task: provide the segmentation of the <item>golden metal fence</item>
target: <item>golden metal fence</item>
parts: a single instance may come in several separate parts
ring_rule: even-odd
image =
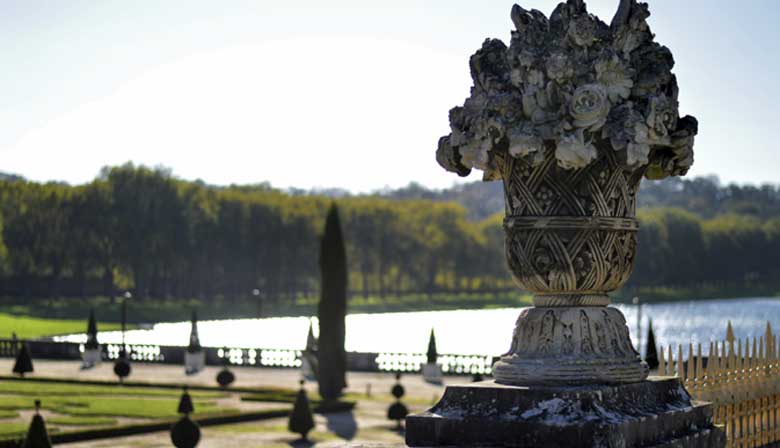
[[[776,340],[768,322],[764,336],[745,340],[735,338],[729,321],[726,340],[719,343],[711,342],[706,357],[703,356],[702,344],[687,346],[687,359],[683,359],[684,347],[679,344],[676,349],[676,361],[672,345],[659,350],[659,375],[678,376],[694,399],[712,402],[714,406],[714,423],[725,427],[727,438],[727,447],[745,448],[750,447],[760,447],[780,440],[780,358],[778,351],[780,340]]]

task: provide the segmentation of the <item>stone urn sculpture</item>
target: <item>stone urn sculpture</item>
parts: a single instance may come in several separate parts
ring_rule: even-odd
[[[495,380],[447,387],[440,401],[427,411],[406,417],[406,441],[409,446],[493,446],[565,448],[725,447],[724,431],[713,425],[712,405],[693,401],[677,377],[647,379],[649,369],[632,346],[623,314],[609,305],[608,293],[621,287],[630,276],[637,252],[636,196],[641,180],[685,174],[693,161],[693,142],[698,123],[691,117],[679,117],[677,83],[671,71],[674,62],[669,50],[655,42],[646,22],[648,5],[634,0],[621,0],[610,26],[588,13],[583,0],[569,0],[558,5],[549,18],[539,11],[514,6],[510,15],[515,26],[509,46],[496,39],[488,39],[469,61],[474,85],[463,106],[450,110],[451,134],[440,139],[436,158],[444,168],[465,176],[474,168],[484,171],[484,180],[502,180],[505,199],[505,251],[509,267],[519,286],[534,293],[534,306],[520,313],[509,350],[493,367]]]
[[[493,367],[496,381],[503,384],[616,384],[643,381],[649,372],[631,343],[623,314],[609,305],[608,293],[622,287],[631,273],[636,253],[636,199],[641,180],[685,174],[693,161],[693,142],[698,122],[691,116],[679,118],[677,81],[671,71],[674,61],[670,51],[654,41],[645,19],[650,15],[646,4],[630,0],[622,1],[610,26],[587,12],[584,1],[571,0],[558,6],[549,19],[539,11],[514,6],[510,15],[515,26],[509,47],[499,40],[489,38],[469,61],[474,85],[464,105],[450,110],[451,134],[440,139],[436,158],[443,167],[464,177],[474,168],[484,171],[484,179],[503,181],[506,209],[506,258],[517,285],[534,293],[534,307],[523,311],[518,320],[509,352]]]

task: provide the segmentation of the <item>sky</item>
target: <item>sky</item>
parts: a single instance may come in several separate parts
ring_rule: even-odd
[[[301,1],[94,0],[90,1],[0,0],[0,170],[38,181],[56,180],[76,184],[92,181],[103,166],[128,162],[169,168],[181,178],[222,185],[267,182],[281,188],[344,188],[358,193],[417,182],[432,188],[445,188],[461,180],[440,168],[434,159],[437,139],[449,132],[447,110],[464,102],[471,85],[467,60],[488,36],[509,42],[511,1],[405,0]],[[695,163],[689,175],[716,175],[725,183],[780,183],[776,109],[780,103],[777,82],[780,66],[780,11],[775,0],[648,0],[652,15],[649,20],[657,41],[669,47],[675,55],[682,115],[695,115],[699,121]],[[618,0],[587,1],[590,11],[609,23]],[[550,13],[558,2],[545,0],[522,0],[520,5]],[[465,180],[480,180],[478,171]]]

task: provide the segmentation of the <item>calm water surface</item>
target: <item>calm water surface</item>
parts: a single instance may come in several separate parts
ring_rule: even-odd
[[[515,321],[522,308],[504,309],[438,311],[347,315],[347,351],[370,352],[425,352],[431,327],[435,329],[439,353],[455,354],[480,354],[499,355],[508,349]],[[706,342],[724,339],[727,321],[731,320],[736,337],[763,336],[767,320],[771,321],[775,331],[780,323],[780,299],[768,298],[747,299],[715,300],[642,305],[642,347],[646,337],[648,318],[652,320],[657,342],[662,345],[694,342]],[[198,326],[201,342],[204,346],[223,347],[302,349],[305,345],[310,319],[306,317],[201,321]],[[154,344],[176,346],[187,346],[190,329],[190,322],[156,324],[150,330],[134,330],[127,332],[127,342],[133,344]],[[637,343],[637,307],[632,305],[616,305],[626,316],[632,338]],[[100,343],[120,343],[122,338],[119,332],[100,332],[99,337]],[[85,342],[85,335],[78,334],[55,338],[62,341]]]

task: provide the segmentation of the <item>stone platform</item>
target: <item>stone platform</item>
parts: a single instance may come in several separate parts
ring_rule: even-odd
[[[494,446],[559,448],[588,447],[611,448],[648,447],[660,448],[687,447],[717,448],[725,445],[725,433],[712,425],[712,405],[693,401],[677,379],[668,377],[654,377],[644,381],[633,384],[572,387],[526,387],[502,385],[491,381],[447,387],[443,397],[433,408],[422,414],[408,416],[406,420],[406,444],[413,447],[456,446]]]

